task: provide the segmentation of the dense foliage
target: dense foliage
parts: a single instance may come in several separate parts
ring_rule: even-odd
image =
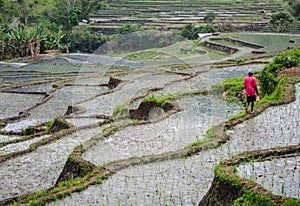
[[[291,14],[299,20],[300,20],[300,0],[284,0],[287,1],[290,8],[290,10]]]
[[[28,25],[35,24],[39,24],[51,29],[51,30],[55,29],[58,30],[59,26],[62,25],[64,30],[69,30],[83,20],[89,20],[89,16],[92,11],[100,7],[101,7],[101,1],[91,0],[17,0],[19,1],[11,0],[0,0],[0,23],[11,23]]]
[[[280,12],[279,13],[273,14],[271,17],[270,23],[272,27],[272,30],[278,32],[288,32],[292,23],[293,23],[293,19],[291,17],[288,13]]]
[[[300,65],[300,47],[284,53],[274,58],[274,60],[269,64],[265,66],[258,77],[260,88],[261,86],[261,92],[263,96],[266,95],[270,95],[275,89],[277,85],[279,80],[277,78],[278,75],[281,70],[289,68]]]
[[[183,27],[181,33],[180,31],[181,36],[182,36],[188,39],[197,39],[199,33],[213,33],[215,32],[215,28],[211,25],[207,25],[201,26],[196,27],[195,25],[189,24]]]
[[[54,50],[77,51],[92,52],[101,45],[105,41],[101,35],[93,34],[84,29],[81,32],[76,26],[82,21],[88,22],[90,13],[94,10],[101,8],[105,8],[101,3],[101,1],[91,0],[17,0],[0,0],[0,59],[6,59],[37,55],[46,50]]]
[[[0,27],[0,59],[15,58],[27,56],[31,56],[38,55],[41,50],[53,49],[57,50],[65,48],[67,45],[60,43],[64,35],[61,29],[56,32],[52,32],[40,25],[26,26],[20,24],[15,28],[11,28],[7,26]]]
[[[72,42],[70,45],[70,51],[74,52],[78,52],[78,51],[91,53],[93,52],[102,45],[106,42],[106,38],[100,34],[95,34],[91,33],[88,29],[84,28],[75,28],[67,35],[66,40],[68,42]]]

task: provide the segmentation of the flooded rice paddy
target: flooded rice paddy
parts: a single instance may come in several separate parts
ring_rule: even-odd
[[[299,178],[300,170],[300,156],[295,157],[277,158],[268,161],[260,162],[254,162],[246,164],[239,165],[237,168],[239,176],[245,178],[250,179],[250,178],[254,180],[258,183],[264,186],[263,187],[275,194],[291,197],[299,199],[300,197],[300,191],[299,187],[300,182]]]
[[[172,102],[180,107],[180,111],[158,121],[150,121],[145,124],[131,124],[103,138],[103,129],[120,122],[111,118],[115,109],[135,99],[135,109],[142,98],[150,94],[160,96],[180,92],[208,89],[217,83],[228,78],[245,76],[249,68],[255,70],[263,69],[264,64],[242,65],[218,68],[212,65],[183,67],[175,70],[160,66],[147,68],[142,63],[130,61],[123,58],[111,58],[95,55],[74,54],[51,58],[44,57],[43,63],[13,66],[3,65],[0,69],[0,75],[4,77],[0,89],[1,121],[10,118],[1,130],[0,143],[7,143],[0,147],[0,156],[19,154],[0,163],[0,201],[43,190],[54,186],[66,163],[68,157],[76,146],[94,142],[82,155],[82,158],[97,166],[120,160],[148,155],[156,155],[179,150],[204,139],[209,128],[222,122],[243,110],[241,105],[227,102],[215,96],[209,95],[191,95],[178,98]],[[213,179],[213,168],[222,160],[248,150],[264,149],[273,147],[299,144],[299,109],[300,86],[297,85],[297,100],[290,104],[268,109],[258,116],[239,124],[226,133],[231,137],[228,142],[218,147],[204,150],[193,156],[181,159],[173,159],[125,168],[112,175],[100,185],[93,185],[64,199],[52,202],[47,205],[197,205],[208,190]],[[37,146],[30,150],[32,145],[51,138],[54,134],[40,135],[23,141],[22,133],[25,128],[38,126],[45,129],[45,124],[51,121],[58,116],[62,116],[77,129],[54,140]],[[275,181],[282,181],[286,183],[283,195],[299,198],[299,180],[295,176],[299,175],[298,159],[283,159],[289,168],[298,167],[292,172],[287,172],[281,179],[274,177]],[[247,178],[254,178],[260,173],[258,165],[256,172],[250,174],[247,166],[240,166],[240,172],[247,171]],[[122,81],[112,89],[108,85],[111,76]],[[267,182],[266,187],[275,192],[277,188],[270,187],[269,178],[267,174],[263,182]],[[264,168],[272,168],[274,164],[282,164],[280,160],[269,164],[265,164]],[[17,77],[11,72],[19,71],[26,77]],[[80,110],[66,115],[70,107]],[[110,120],[110,124],[99,126],[105,120]],[[29,79],[29,72],[34,75],[38,73],[36,77]],[[131,118],[123,120],[134,122]],[[19,155],[20,151],[29,151]],[[19,131],[19,135],[7,133],[15,133]],[[25,112],[26,116],[20,116]]]
[[[220,161],[245,151],[272,148],[281,145],[294,145],[299,143],[298,135],[290,135],[299,133],[299,127],[291,126],[289,132],[283,135],[274,131],[273,127],[269,127],[275,122],[271,119],[268,121],[270,115],[278,115],[283,121],[290,122],[291,119],[295,119],[296,124],[299,124],[299,113],[293,109],[300,106],[300,84],[297,87],[297,101],[290,104],[278,107],[270,108],[258,116],[245,122],[229,131],[231,138],[228,142],[221,146],[214,149],[205,150],[194,156],[184,159],[179,159],[161,162],[156,162],[151,164],[134,166],[120,171],[110,177],[99,186],[91,186],[87,189],[79,193],[75,193],[64,199],[50,203],[49,205],[143,205],[196,205],[207,192],[213,179],[213,169]],[[293,173],[287,173],[283,179],[288,185],[284,188],[288,188],[291,183],[297,185],[291,188],[297,190],[286,189],[284,195],[291,196],[296,193],[299,194],[299,168]],[[262,129],[260,139],[255,135],[249,135],[246,131],[255,131],[249,129],[254,126]],[[299,167],[297,160],[292,162],[289,167]],[[270,166],[272,171],[273,163],[266,166]],[[287,195],[290,190],[291,194]],[[265,136],[265,133],[270,134]]]

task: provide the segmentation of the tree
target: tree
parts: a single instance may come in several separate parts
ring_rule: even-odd
[[[32,9],[33,5],[33,4],[34,3],[29,0],[17,0],[18,8],[21,14],[21,18],[23,19],[23,22],[26,26],[28,23],[28,18]]]
[[[140,24],[133,24],[130,23],[126,24],[118,28],[117,31],[118,34],[125,34],[132,33],[137,31],[141,31],[142,29]]]
[[[4,0],[0,0],[0,13],[2,11],[4,4]]]
[[[207,13],[205,17],[204,18],[204,22],[209,23],[211,23],[215,20],[215,16],[217,16],[213,13]]]
[[[188,39],[192,39],[193,37],[193,33],[194,25],[190,24],[183,26],[182,31],[181,29],[180,35]]]
[[[188,39],[197,39],[199,33],[214,33],[215,31],[214,27],[212,25],[208,25],[200,26],[197,27],[191,24],[187,24],[189,25],[185,25],[180,33],[180,35]]]
[[[293,21],[289,14],[282,12],[278,12],[280,13],[274,14],[272,15],[269,23],[271,24],[272,28],[273,31],[280,32],[288,32]]]
[[[291,14],[299,20],[300,20],[300,0],[287,0],[288,2],[288,6],[289,4]]]

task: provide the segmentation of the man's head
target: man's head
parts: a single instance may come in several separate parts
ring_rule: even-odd
[[[252,76],[253,75],[253,71],[252,70],[248,70],[248,75]]]

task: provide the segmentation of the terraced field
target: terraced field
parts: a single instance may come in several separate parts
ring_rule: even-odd
[[[19,62],[0,62],[0,76],[4,80],[0,82],[1,109],[0,120],[0,169],[2,176],[0,180],[0,205],[44,204],[51,205],[197,205],[210,189],[214,179],[214,167],[223,160],[246,151],[269,149],[280,146],[299,145],[299,112],[300,86],[296,85],[296,101],[279,107],[271,107],[253,117],[249,113],[244,121],[226,130],[226,141],[213,134],[212,129],[228,124],[229,119],[244,110],[243,105],[226,101],[218,95],[210,92],[210,88],[221,81],[235,77],[244,77],[249,69],[259,70],[272,60],[273,56],[290,47],[300,46],[300,37],[296,35],[254,34],[231,33],[202,38],[202,42],[219,44],[213,47],[196,44],[187,40],[181,41],[160,49],[151,47],[129,53],[116,53],[112,55],[86,54],[74,54],[51,56],[42,56]],[[254,179],[258,183],[280,195],[299,199],[299,167],[297,155],[261,163],[253,161],[254,166],[245,162],[236,167],[240,176]],[[161,104],[146,103],[148,98],[168,98]],[[274,175],[274,164],[281,168],[287,166],[287,170],[281,169],[280,177]],[[237,49],[234,53],[227,52],[230,47]],[[273,39],[266,44],[261,38]],[[280,182],[280,189],[274,182]]]
[[[219,27],[225,23],[231,24],[233,31],[261,31],[263,32],[270,31],[268,24],[272,14],[276,12],[284,11],[285,7],[282,1],[278,0],[266,1],[260,2],[253,0],[248,1],[218,0],[211,1],[207,0],[199,0],[201,1],[189,0],[172,1],[166,0],[139,0],[135,1],[123,0],[112,0],[107,1],[108,9],[96,11],[91,17],[93,23],[89,26],[95,31],[101,32],[105,34],[111,34],[115,32],[118,27],[128,23],[133,23],[140,24],[146,29],[173,30],[181,29],[184,25],[188,24],[201,25],[205,24],[204,17],[209,13],[213,13],[217,16],[213,23],[214,27]],[[298,31],[297,26],[291,30],[297,32]]]

